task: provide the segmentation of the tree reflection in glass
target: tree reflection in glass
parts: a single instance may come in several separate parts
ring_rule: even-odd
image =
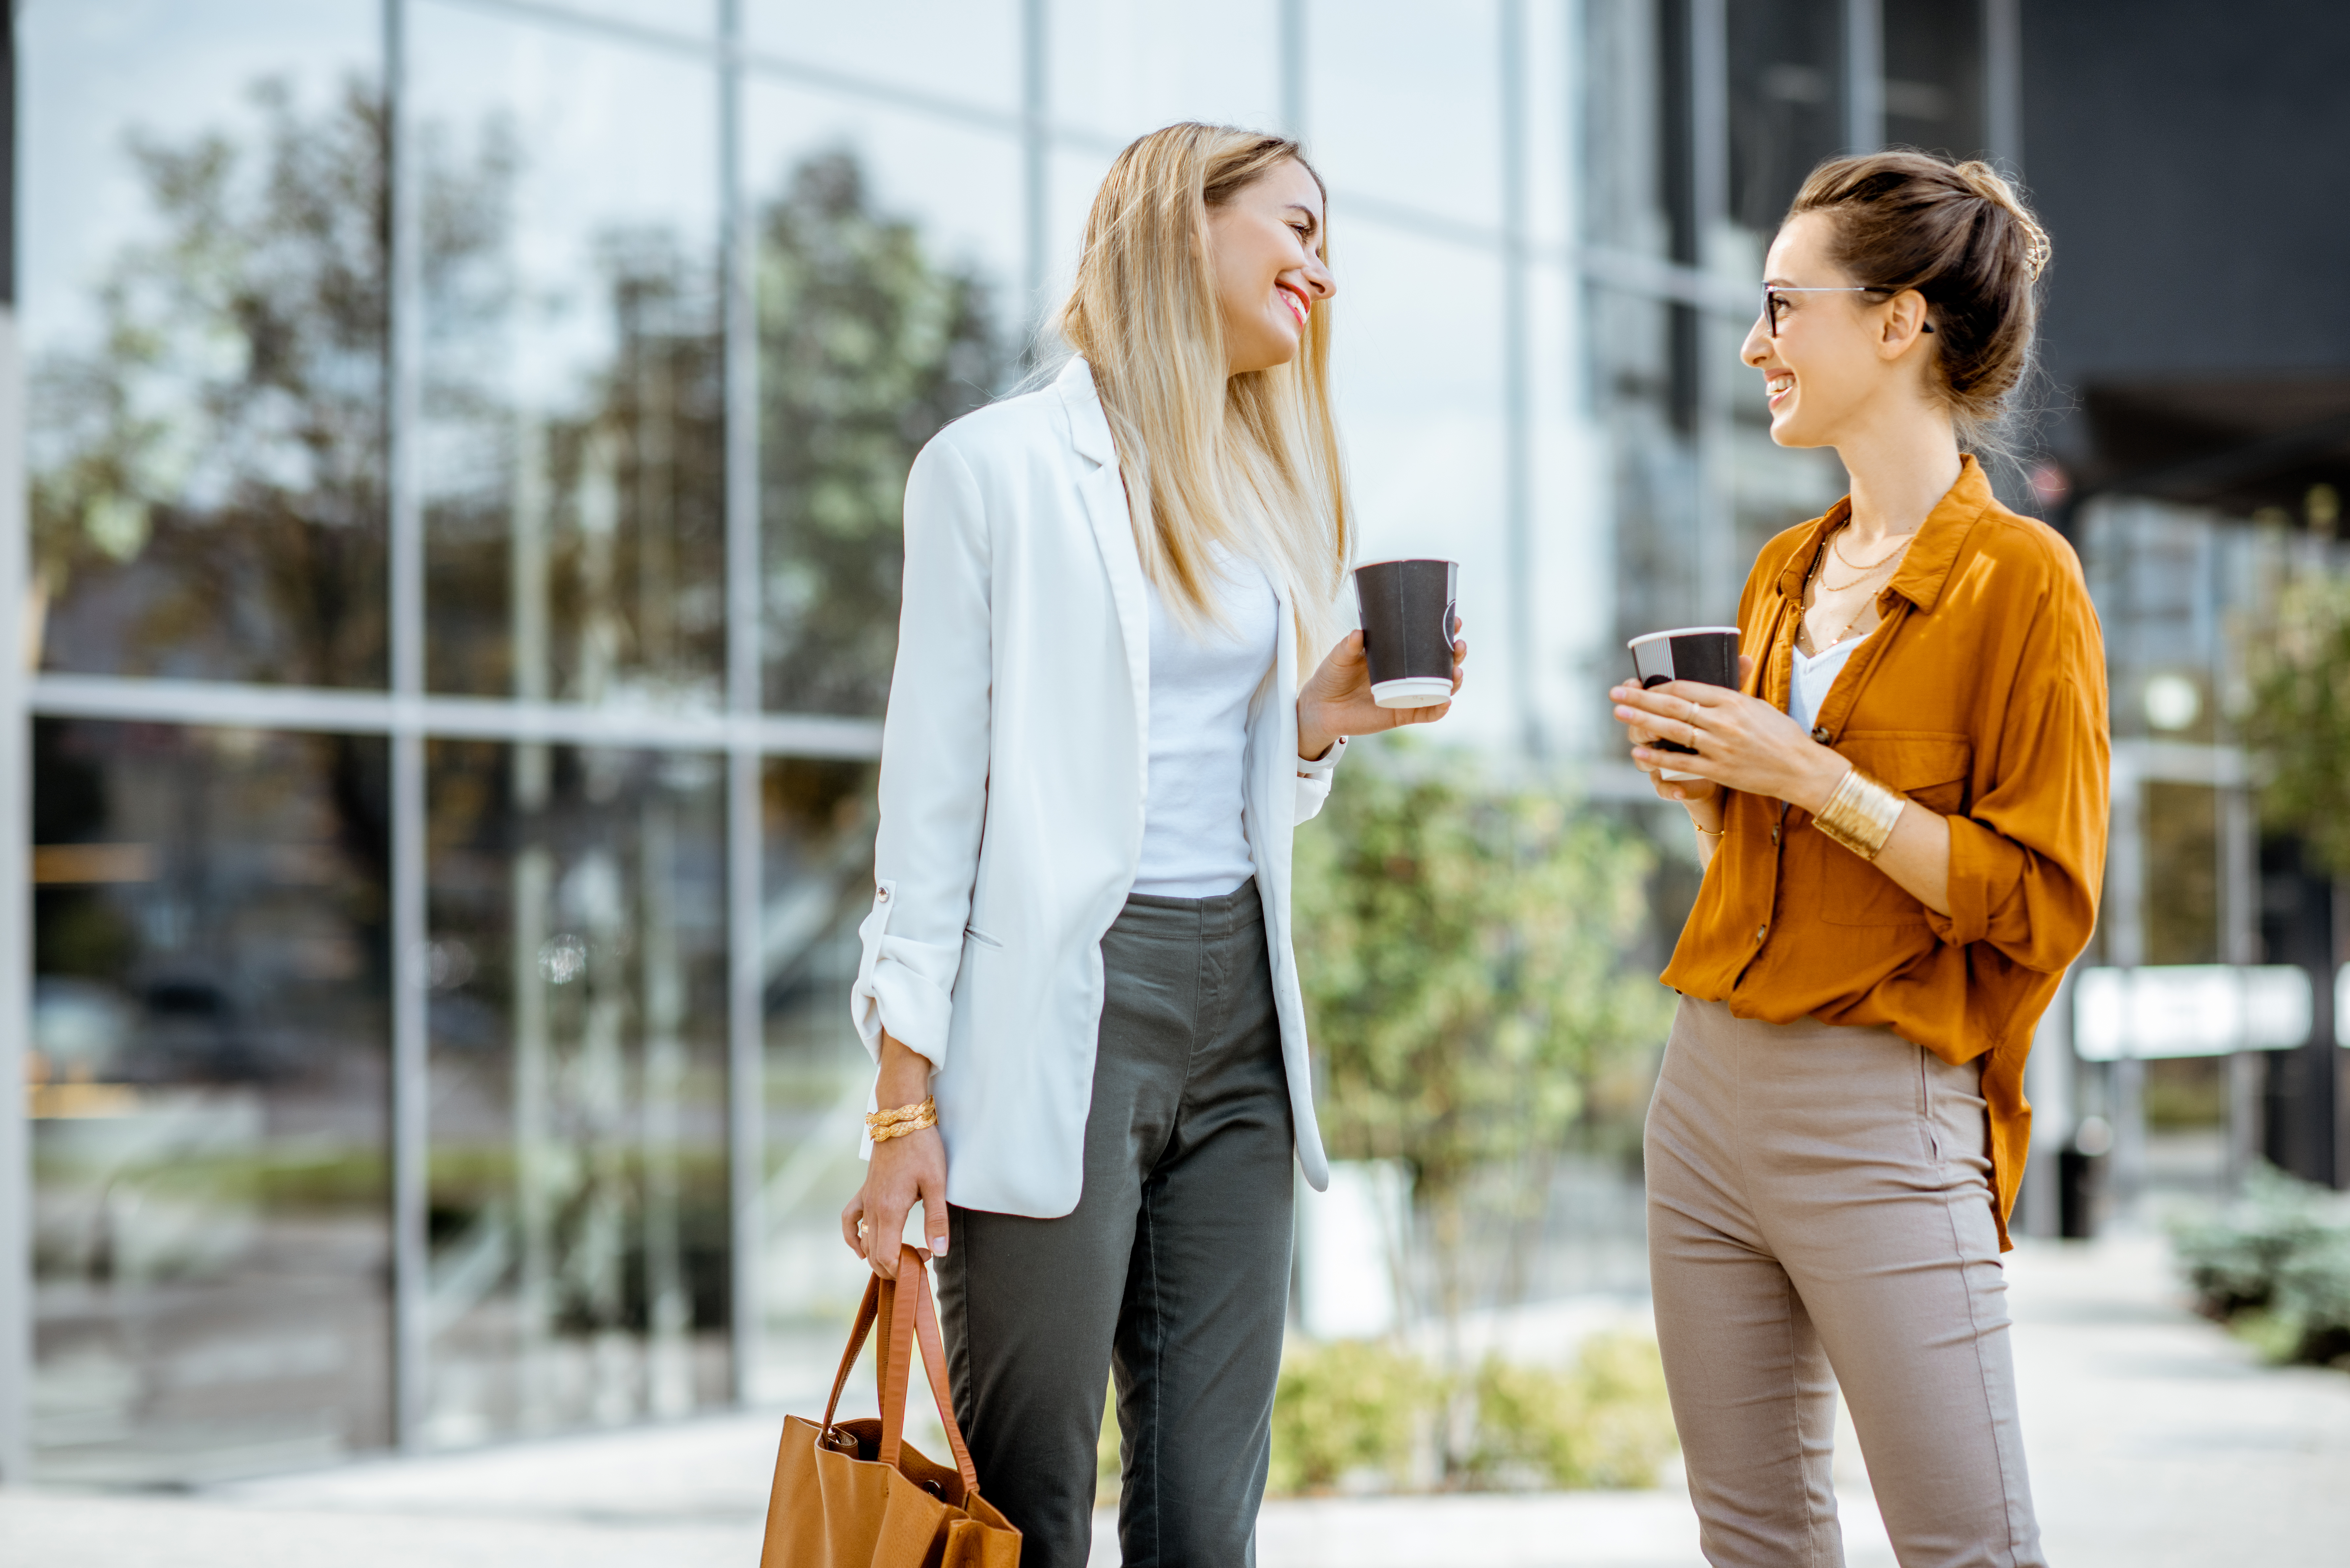
[[[794,170],[784,192],[759,213],[759,305],[765,705],[775,711],[879,715],[885,704],[895,649],[902,551],[904,480],[917,452],[942,425],[985,402],[1003,388],[1012,366],[993,316],[989,282],[970,266],[940,264],[915,222],[878,212],[855,154],[835,150],[807,158]]]
[[[306,116],[287,83],[272,78],[252,88],[261,134],[249,145],[220,128],[174,143],[133,130],[126,140],[157,232],[118,250],[97,283],[99,331],[94,346],[52,353],[34,365],[29,409],[34,586],[30,639],[48,670],[341,686],[381,686],[386,675],[383,368],[386,320],[384,113],[374,85],[353,78],[329,107]]]

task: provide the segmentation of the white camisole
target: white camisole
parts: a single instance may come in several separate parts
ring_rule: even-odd
[[[1818,711],[1854,649],[1866,638],[1866,632],[1809,657],[1799,648],[1793,649],[1793,665],[1788,704],[1789,713],[1807,733],[1815,725]]]
[[[1189,627],[1170,614],[1153,584],[1150,595],[1149,750],[1140,861],[1131,891],[1168,897],[1208,898],[1234,891],[1255,874],[1243,826],[1244,763],[1251,705],[1274,663],[1277,647],[1279,604],[1268,577],[1250,558],[1218,549],[1212,552],[1211,586],[1222,623]]]

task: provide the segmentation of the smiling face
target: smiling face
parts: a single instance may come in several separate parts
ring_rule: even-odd
[[[1898,295],[1869,293],[1793,293],[1783,296],[1777,336],[1759,316],[1741,351],[1745,363],[1762,371],[1768,394],[1773,440],[1783,447],[1840,446],[1887,394],[1933,398],[1929,384],[1934,338],[1920,332],[1926,317],[1923,298],[1912,291]],[[1764,275],[1766,284],[1791,289],[1846,289],[1859,282],[1832,260],[1833,218],[1826,213],[1810,211],[1787,222],[1770,248]]]
[[[1228,373],[1237,375],[1288,363],[1300,351],[1311,310],[1335,296],[1336,283],[1323,259],[1323,196],[1317,182],[1301,163],[1287,159],[1208,213],[1210,259],[1227,353]]]

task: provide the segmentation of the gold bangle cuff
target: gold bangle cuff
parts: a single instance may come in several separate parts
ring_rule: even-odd
[[[871,1141],[878,1144],[938,1126],[935,1115],[926,1110],[917,1118],[870,1128],[869,1135]]]
[[[927,1096],[922,1102],[890,1109],[872,1112],[866,1115],[865,1120],[868,1129],[875,1131],[896,1125],[912,1123],[926,1117],[935,1120],[935,1096]]]
[[[1883,850],[1906,803],[1904,797],[1854,766],[1843,777],[1814,818],[1814,824],[1825,836],[1871,863]]]

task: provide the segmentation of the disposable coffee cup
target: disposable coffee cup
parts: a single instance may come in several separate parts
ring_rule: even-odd
[[[1633,656],[1636,676],[1644,690],[1675,680],[1691,680],[1734,690],[1738,687],[1739,629],[1733,627],[1695,627],[1657,631],[1631,639],[1627,645]],[[1652,749],[1694,755],[1693,747],[1659,738],[1648,742]],[[1680,770],[1659,769],[1659,776],[1668,780],[1687,780],[1701,776]]]
[[[1453,644],[1460,625],[1457,611],[1458,563],[1440,559],[1396,559],[1363,565],[1354,572],[1375,702],[1383,708],[1404,709],[1438,705],[1451,701],[1453,693]]]

